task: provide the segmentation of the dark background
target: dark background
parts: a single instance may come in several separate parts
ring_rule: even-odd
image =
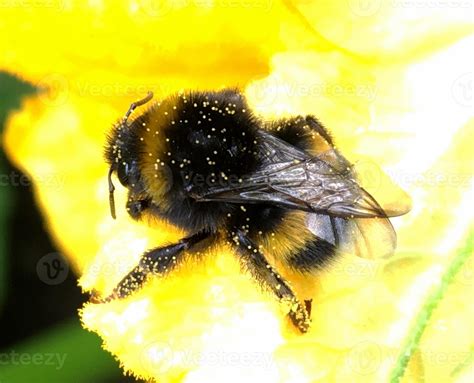
[[[43,256],[54,253],[53,257],[60,257],[46,230],[40,213],[35,204],[31,184],[26,177],[7,160],[2,147],[0,151],[0,175],[4,175],[0,183],[0,383],[47,382],[85,382],[89,383],[116,382],[138,382],[130,377],[124,377],[117,361],[108,353],[101,349],[101,341],[98,336],[83,329],[80,325],[78,317],[78,310],[87,299],[78,286],[75,275],[69,272],[64,282],[54,285],[43,282],[37,271],[37,266]],[[5,73],[0,72],[0,133],[3,130],[8,113],[19,108],[22,97],[36,92],[35,87]],[[56,355],[65,360],[61,368]],[[16,179],[17,182],[5,181]],[[62,263],[67,261],[58,258]]]

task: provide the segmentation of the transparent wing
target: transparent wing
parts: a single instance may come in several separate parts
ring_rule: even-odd
[[[268,203],[278,206],[331,215],[336,217],[386,217],[386,214],[369,193],[359,186],[348,162],[334,150],[329,151],[314,157],[310,157],[304,152],[268,133],[261,131],[262,145],[262,163],[257,171],[233,184],[212,187],[194,198],[205,201],[219,200],[236,203]]]
[[[394,253],[397,241],[395,232],[388,218],[361,218],[349,219],[333,217],[317,214],[308,214],[307,224],[310,231],[318,237],[337,247],[342,252],[353,254],[363,258],[372,259],[390,257]]]

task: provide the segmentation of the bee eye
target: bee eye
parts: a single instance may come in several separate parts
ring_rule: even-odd
[[[123,162],[118,165],[117,170],[117,176],[121,184],[125,187],[129,185],[129,177],[130,167],[128,163],[124,162]]]

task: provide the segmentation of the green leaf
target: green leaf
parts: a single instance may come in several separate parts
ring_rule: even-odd
[[[8,176],[5,165],[6,161],[4,156],[3,147],[0,143],[0,240],[0,310],[6,297],[8,282],[8,257],[6,253],[8,246],[8,221],[10,212],[11,200],[13,193],[11,193],[11,186],[8,181]],[[18,108],[22,97],[35,91],[34,87],[11,76],[5,73],[0,73],[0,134],[3,133],[4,124],[8,113],[13,109]]]
[[[28,341],[0,351],[0,383],[19,383],[29,382],[42,383],[64,383],[68,382],[81,383],[99,382],[108,379],[112,381],[119,381],[122,375],[117,362],[100,347],[100,339],[97,335],[88,332],[80,326],[79,320],[75,320],[61,325],[46,333],[39,335]]]
[[[441,282],[435,287],[426,300],[416,318],[416,319],[405,340],[390,376],[390,383],[398,383],[403,377],[407,366],[414,352],[418,349],[419,343],[433,313],[443,298],[447,289],[459,271],[472,254],[474,246],[474,236],[471,229],[470,234],[465,245],[452,260],[442,277]]]

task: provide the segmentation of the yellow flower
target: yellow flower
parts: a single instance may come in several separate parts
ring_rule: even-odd
[[[90,1],[44,0],[27,3],[13,0],[0,3],[0,30],[2,45],[0,68],[37,84],[44,92],[25,101],[21,110],[10,118],[3,142],[9,157],[35,180],[35,192],[53,237],[73,266],[83,289],[108,293],[136,263],[144,250],[181,237],[181,231],[162,222],[134,223],[121,208],[116,222],[110,218],[107,199],[107,170],[101,154],[105,135],[112,123],[124,114],[130,103],[152,90],[158,98],[182,89],[206,89],[236,86],[243,88],[254,110],[266,117],[285,114],[316,114],[335,135],[339,147],[352,160],[362,160],[369,178],[374,176],[369,158],[382,166],[413,198],[413,212],[394,221],[399,233],[399,250],[393,261],[375,262],[346,257],[314,278],[299,281],[302,291],[313,298],[312,330],[306,335],[298,334],[288,323],[283,308],[242,272],[230,249],[222,247],[198,264],[186,264],[167,278],[154,278],[130,298],[101,305],[86,304],[81,313],[84,326],[102,336],[105,348],[117,357],[125,371],[146,379],[177,382],[245,381],[252,382],[386,382],[402,343],[429,289],[436,285],[444,268],[466,237],[471,222],[472,164],[470,157],[473,134],[471,54],[473,41],[469,1],[371,1],[183,0]],[[447,381],[474,343],[469,319],[473,309],[462,305],[463,294],[473,286],[472,265],[468,263],[447,293],[405,375],[406,381]],[[117,206],[124,206],[125,190],[117,190]],[[376,171],[374,183],[377,188],[381,179]]]

